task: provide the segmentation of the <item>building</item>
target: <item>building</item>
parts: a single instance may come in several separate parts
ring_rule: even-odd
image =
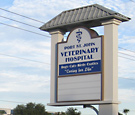
[[[0,115],[13,115],[13,110],[6,108],[0,108]]]

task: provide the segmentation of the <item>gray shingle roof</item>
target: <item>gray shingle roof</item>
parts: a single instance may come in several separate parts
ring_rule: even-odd
[[[100,5],[96,4],[92,5],[79,8],[69,10],[65,11],[64,11],[57,16],[53,18],[53,19],[46,23],[42,26],[41,25],[40,29],[46,31],[50,31],[56,29],[61,29],[65,31],[70,31],[72,27],[73,28],[79,26],[85,25],[85,26],[89,28],[92,27],[101,26],[101,22],[102,22],[109,19],[117,19],[123,22],[126,21],[130,20],[130,18],[123,15],[117,12],[111,10]]]

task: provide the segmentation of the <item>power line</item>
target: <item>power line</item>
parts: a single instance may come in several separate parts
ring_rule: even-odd
[[[124,79],[133,80],[131,81],[135,80],[134,78],[128,78],[120,77],[119,78]]]
[[[39,27],[34,26],[20,21],[16,20],[6,17],[0,15],[0,17],[14,21],[22,24],[26,25],[36,28],[40,29],[39,28]],[[0,23],[11,27],[13,27],[26,31],[32,32],[32,33],[34,32],[24,29],[20,28],[10,25],[2,23]],[[118,48],[128,51],[135,53],[135,52],[121,47],[118,47]],[[43,36],[50,37],[50,36],[43,35]],[[34,33],[36,33],[35,31]],[[67,37],[66,35],[65,37]],[[1,8],[0,7],[0,9],[1,9]],[[34,20],[35,20],[35,19],[34,18]]]
[[[0,55],[6,56],[19,59],[30,61],[40,63],[50,65],[49,63],[46,63],[34,60],[24,58],[15,56],[4,54],[0,53]],[[119,57],[127,59],[134,61],[135,61],[135,59],[128,58],[121,56],[119,56]]]
[[[47,63],[34,60],[24,58],[20,57],[13,56],[5,54],[0,53],[0,55],[1,55],[14,58],[25,60],[34,62],[43,64],[50,65],[50,63]]]
[[[130,52],[135,53],[135,52],[121,47],[117,47],[119,48]]]
[[[36,28],[40,29],[39,28],[39,27],[34,26],[20,21],[16,20],[3,16],[0,15],[0,17],[13,21],[23,24],[29,26]]]
[[[15,56],[4,54],[0,53],[0,55],[1,55],[14,58],[25,60],[35,62],[44,64],[51,65],[48,63],[46,63],[34,60],[24,58]],[[127,58],[128,57],[119,56],[119,57],[127,59],[134,61],[135,61],[135,59]],[[125,55],[127,55],[126,53]]]
[[[21,28],[14,26],[3,23],[0,22],[0,24],[1,24],[11,27],[22,30],[36,34],[43,36],[49,37],[50,39],[50,36],[45,35],[35,32],[31,31]],[[121,47],[118,47],[121,49],[135,53],[135,52],[132,51]],[[120,57],[134,61],[135,61],[134,59],[127,58],[122,56],[118,56]],[[135,56],[131,56],[131,55],[120,52],[119,53],[133,57],[135,57]],[[8,55],[4,54],[0,54],[1,55],[10,56]],[[20,57],[11,56],[9,57],[13,57],[18,58]],[[19,59],[23,59],[25,58],[21,58]],[[24,60],[28,60],[30,59],[26,59]],[[30,60],[33,61],[35,60]],[[42,63],[44,62],[39,62]],[[38,62],[38,61],[37,60],[37,62]]]
[[[130,78],[120,77],[118,78],[124,79],[135,80],[135,78]]]
[[[18,27],[10,25],[0,22],[0,24],[8,26],[14,28],[18,29],[32,33],[43,36],[47,37],[51,37],[46,35],[45,35],[35,32],[25,29]]]
[[[135,61],[135,59],[128,58],[121,56],[119,56],[119,57],[127,59],[134,61]]]
[[[43,23],[43,24],[45,23],[36,19],[31,18],[20,14],[14,12],[1,8],[0,9],[1,10],[17,15],[28,19],[41,23]]]
[[[1,10],[2,10],[13,14],[18,15],[25,18],[38,22],[43,23],[43,24],[45,23],[36,19],[25,16],[11,11],[1,8],[0,9]],[[1,17],[14,21],[16,21],[16,22],[24,24],[30,26],[37,28],[38,28],[38,27],[28,24],[22,22],[9,18],[2,16],[0,16]],[[118,48],[129,51],[135,53],[135,52],[129,50],[121,47],[118,47]],[[131,0],[129,1],[134,2],[135,2],[135,1]],[[24,30],[25,32],[25,29],[21,29]],[[47,37],[49,37],[48,35]],[[8,26],[8,25],[7,24],[7,26]],[[27,30],[26,29],[26,31],[27,31]],[[29,30],[28,29],[28,31],[29,31]],[[34,31],[34,33],[35,33],[35,32]]]
[[[119,52],[117,53],[123,54],[128,56],[133,57],[135,58],[135,56],[132,56],[132,55],[121,52]]]
[[[21,28],[14,26],[10,25],[0,22],[0,24],[1,24],[11,27],[25,31],[29,32],[43,36],[49,37],[50,39],[50,36],[45,35],[35,32]],[[9,18],[2,16],[0,16],[0,17],[8,19],[13,21],[27,25],[33,27],[38,28],[38,27],[28,24],[22,22]],[[135,53],[135,52],[121,47],[117,47],[124,50],[129,51],[133,53]],[[135,57],[135,56],[131,56],[131,55],[120,52],[119,53],[133,57]],[[122,56],[118,56],[120,57],[132,60],[133,61],[135,61],[134,59],[127,58]],[[12,57],[14,57],[13,55]],[[26,60],[28,60],[27,58]],[[1,9],[1,8],[0,7],[0,9]],[[41,61],[41,63],[42,63],[42,62]]]
[[[135,1],[131,0],[130,1],[135,3]]]
[[[0,100],[0,101],[5,102],[16,103],[21,103],[25,104],[27,103],[21,102],[12,101],[4,100]]]

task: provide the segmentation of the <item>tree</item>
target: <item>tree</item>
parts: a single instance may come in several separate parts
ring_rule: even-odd
[[[26,105],[17,105],[17,106],[13,111],[14,115],[49,115],[45,110],[45,106],[43,104],[39,104],[31,103],[31,102]]]
[[[2,115],[6,113],[4,110],[0,110],[0,115]]]
[[[25,113],[25,106],[23,105],[17,105],[17,106],[13,111],[14,115],[24,115]]]
[[[126,114],[125,115],[127,115],[127,113],[131,110],[127,109],[125,109],[122,111]]]
[[[57,112],[53,115],[67,115],[63,112]]]
[[[72,108],[68,108],[66,112],[66,115],[81,115],[81,114],[80,110],[79,112],[75,112],[77,111],[76,107],[75,109],[71,107]]]
[[[118,113],[118,114],[119,115],[124,115],[119,112]]]
[[[67,115],[63,112],[61,112],[61,115]]]

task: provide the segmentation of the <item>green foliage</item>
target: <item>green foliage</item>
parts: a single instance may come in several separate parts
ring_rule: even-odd
[[[23,105],[17,105],[17,106],[14,110],[14,115],[24,115],[25,113],[25,106]]]
[[[14,111],[14,115],[52,115],[52,114],[45,111],[45,106],[42,104],[29,103],[25,105],[17,105],[15,109],[14,107],[13,113]],[[75,109],[71,107],[72,108],[68,108],[66,112],[56,112],[55,115],[81,115],[81,112],[77,112],[77,111],[76,107]]]
[[[126,114],[125,115],[127,115],[127,113],[131,110],[127,109],[125,109],[122,111]]]
[[[53,115],[67,115],[63,112],[58,112]]]
[[[17,106],[14,110],[14,115],[50,115],[46,112],[45,111],[45,106],[41,104],[29,103],[26,105],[17,105]]]
[[[71,108],[68,108],[66,112],[57,112],[53,115],[81,115],[81,112],[77,112],[77,109],[75,108],[69,107]]]
[[[61,112],[61,115],[67,115],[63,112]]]
[[[124,115],[122,114],[118,112],[118,115]]]
[[[2,115],[6,113],[4,110],[0,110],[0,115]]]
[[[68,108],[66,112],[66,115],[81,115],[81,114],[80,110],[79,112],[75,112],[78,110],[75,108],[74,108],[70,107],[72,108]]]

